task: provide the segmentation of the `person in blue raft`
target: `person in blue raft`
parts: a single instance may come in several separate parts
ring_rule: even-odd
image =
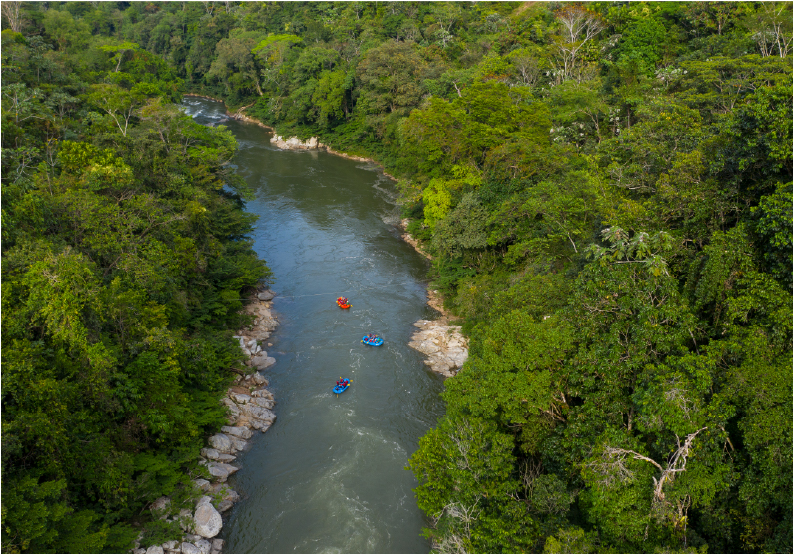
[[[362,338],[362,342],[368,345],[375,346],[379,346],[383,344],[383,340],[378,334],[374,334],[370,333]]]
[[[344,379],[340,377],[338,381],[337,379],[336,385],[333,389],[333,392],[337,394],[344,392],[348,388],[351,383],[348,379]]]

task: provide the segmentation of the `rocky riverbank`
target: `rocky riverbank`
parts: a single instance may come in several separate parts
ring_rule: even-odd
[[[448,378],[455,376],[468,357],[468,343],[466,338],[460,333],[461,327],[450,325],[443,319],[438,321],[420,320],[413,325],[420,329],[413,334],[411,340],[408,345],[418,351],[428,356],[425,362],[434,371]]]
[[[272,366],[276,361],[261,347],[278,325],[272,310],[272,300],[276,294],[269,290],[262,290],[253,295],[245,310],[255,318],[251,327],[239,330],[235,338],[239,340],[241,348],[248,358],[242,364],[253,369],[253,373],[237,376],[221,402],[228,408],[227,421],[229,425],[222,427],[220,432],[210,437],[208,441],[209,446],[201,450],[200,465],[205,467],[211,480],[200,478],[193,481],[197,489],[202,495],[196,501],[194,510],[184,509],[177,511],[171,507],[171,499],[167,497],[158,498],[149,508],[154,515],[169,522],[177,522],[184,532],[180,539],[150,546],[145,550],[140,547],[140,537],[132,553],[136,554],[153,553],[194,553],[213,554],[222,552],[225,541],[216,537],[221,531],[223,524],[221,513],[228,510],[240,499],[240,495],[225,484],[227,477],[241,469],[233,464],[238,454],[246,449],[256,430],[266,433],[277,417],[272,411],[275,405],[274,395],[267,388],[269,382],[259,371]]]
[[[429,357],[424,361],[432,370],[446,377],[454,377],[468,357],[468,341],[461,333],[461,327],[449,324],[449,315],[443,307],[443,299],[437,290],[428,290],[428,299],[427,304],[442,314],[436,321],[420,320],[413,325],[420,329],[412,335],[409,346]],[[415,250],[428,259],[433,258],[419,246],[418,241],[407,232],[407,227],[409,220],[405,219],[399,223],[403,231],[402,239],[411,245]]]

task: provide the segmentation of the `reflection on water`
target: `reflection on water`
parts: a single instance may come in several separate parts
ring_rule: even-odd
[[[406,346],[417,319],[434,317],[425,304],[425,261],[401,240],[394,226],[399,218],[393,186],[375,167],[316,151],[281,151],[270,146],[270,133],[259,126],[228,120],[223,123],[235,134],[241,149],[234,163],[257,194],[246,208],[260,216],[254,234],[256,252],[266,259],[276,278],[274,308],[282,322],[267,350],[278,362],[266,372],[277,400],[275,425],[265,434],[256,436],[252,449],[237,459],[243,469],[230,482],[244,499],[225,515],[224,535],[227,553],[291,553],[428,552],[430,545],[419,533],[426,524],[413,496],[414,478],[404,467],[418,440],[444,411],[439,396],[443,382],[423,365],[421,356]],[[225,110],[220,103],[188,97],[183,107],[201,123],[221,122]],[[381,347],[367,347],[359,341],[368,332],[378,332],[387,342]],[[339,376],[351,378],[353,385],[338,397],[330,391]],[[342,312],[334,302],[339,294],[349,297],[354,308]]]

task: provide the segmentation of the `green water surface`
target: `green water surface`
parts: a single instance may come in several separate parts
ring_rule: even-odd
[[[270,146],[271,133],[256,125],[225,119],[222,103],[189,97],[183,107],[202,124],[223,123],[235,134],[241,149],[234,163],[257,194],[246,208],[260,217],[253,234],[256,250],[274,272],[275,309],[281,325],[264,347],[278,362],[265,372],[276,399],[276,424],[265,434],[256,433],[251,448],[234,462],[242,468],[229,482],[244,498],[223,517],[227,553],[427,553],[430,543],[419,534],[427,523],[417,507],[412,489],[417,485],[411,473],[404,469],[420,438],[442,413],[442,380],[422,364],[422,356],[407,346],[415,321],[436,315],[426,304],[426,261],[398,237],[399,216],[393,183],[373,166],[317,151],[282,151]],[[338,397],[330,391],[340,375],[352,379],[352,386]],[[377,332],[386,340],[380,348],[361,344],[363,334]],[[354,307],[344,312],[334,303],[337,296],[347,296]]]

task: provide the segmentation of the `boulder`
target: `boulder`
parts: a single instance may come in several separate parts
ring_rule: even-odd
[[[251,418],[250,421],[251,426],[255,429],[264,432],[272,425],[272,421],[267,421],[254,418]]]
[[[224,539],[216,538],[212,540],[212,549],[220,551],[223,549],[225,543]]]
[[[238,416],[241,414],[238,406],[230,399],[226,397],[222,399],[222,403],[228,407],[228,411],[230,415],[234,416]]]
[[[203,448],[200,450],[200,454],[208,459],[214,460],[218,460],[220,456],[220,452],[216,449],[210,448]]]
[[[216,484],[213,490],[217,501],[213,503],[219,512],[225,511],[232,507],[236,502],[240,500],[240,495],[234,490],[229,488],[224,484]]]
[[[164,554],[164,552],[163,548],[159,545],[153,545],[148,548],[145,553],[148,554]]]
[[[268,301],[272,300],[275,296],[274,292],[268,289],[257,294],[257,298],[261,301]]]
[[[256,390],[251,392],[251,397],[260,397],[270,399],[272,400],[274,398],[272,393],[266,389],[262,388],[263,389]]]
[[[199,550],[203,554],[209,554],[211,549],[211,544],[207,539],[203,539],[196,541],[195,545]]]
[[[195,479],[194,483],[200,490],[205,491],[210,487],[210,483],[208,480],[204,479]]]
[[[230,453],[232,448],[232,444],[228,436],[222,433],[218,433],[210,437],[208,441],[213,448],[222,453]]]
[[[133,554],[137,555],[141,555],[146,553],[146,550],[141,548],[137,548],[133,550]]]
[[[228,436],[232,444],[232,448],[233,452],[245,450],[247,446],[247,442],[244,440],[235,436]]]
[[[180,542],[176,540],[172,540],[162,544],[162,548],[165,550],[177,550]]]
[[[198,505],[194,516],[195,524],[194,528],[196,533],[205,538],[211,538],[217,535],[222,530],[222,519],[220,514],[211,504],[206,502]]]
[[[263,370],[268,368],[277,362],[274,357],[268,357],[266,351],[261,351],[263,352],[254,356],[250,359],[252,366],[256,367],[259,370]]]
[[[249,439],[253,435],[250,429],[241,426],[237,427],[225,426],[221,428],[221,431],[228,435],[232,435],[238,437],[242,439]]]
[[[270,420],[271,422],[275,420],[276,416],[274,413],[269,410],[254,404],[248,404],[243,407],[243,413],[250,418],[256,418],[262,420]]]
[[[186,542],[181,543],[181,550],[182,554],[200,554],[201,552],[194,544]]]
[[[236,427],[248,427],[248,428],[252,427],[250,421],[249,417],[244,415],[240,415],[232,422],[230,424]]]
[[[240,404],[244,404],[250,401],[251,399],[252,398],[248,395],[244,394],[233,393],[235,394],[232,394],[232,398],[236,403]]]
[[[219,462],[225,463],[229,463],[235,460],[236,460],[236,456],[227,454],[220,454],[217,460]]]
[[[212,462],[207,465],[210,474],[215,477],[221,482],[225,482],[228,476],[239,470],[239,468],[226,463],[218,463]]]
[[[213,502],[214,508],[221,513],[226,511],[233,507],[234,503],[228,500],[221,500]]]
[[[191,543],[195,544],[195,542],[201,539],[202,539],[202,537],[198,535],[194,534],[185,534],[184,539]]]
[[[252,399],[254,404],[266,409],[273,409],[275,402],[271,399],[260,397],[256,397]]]

